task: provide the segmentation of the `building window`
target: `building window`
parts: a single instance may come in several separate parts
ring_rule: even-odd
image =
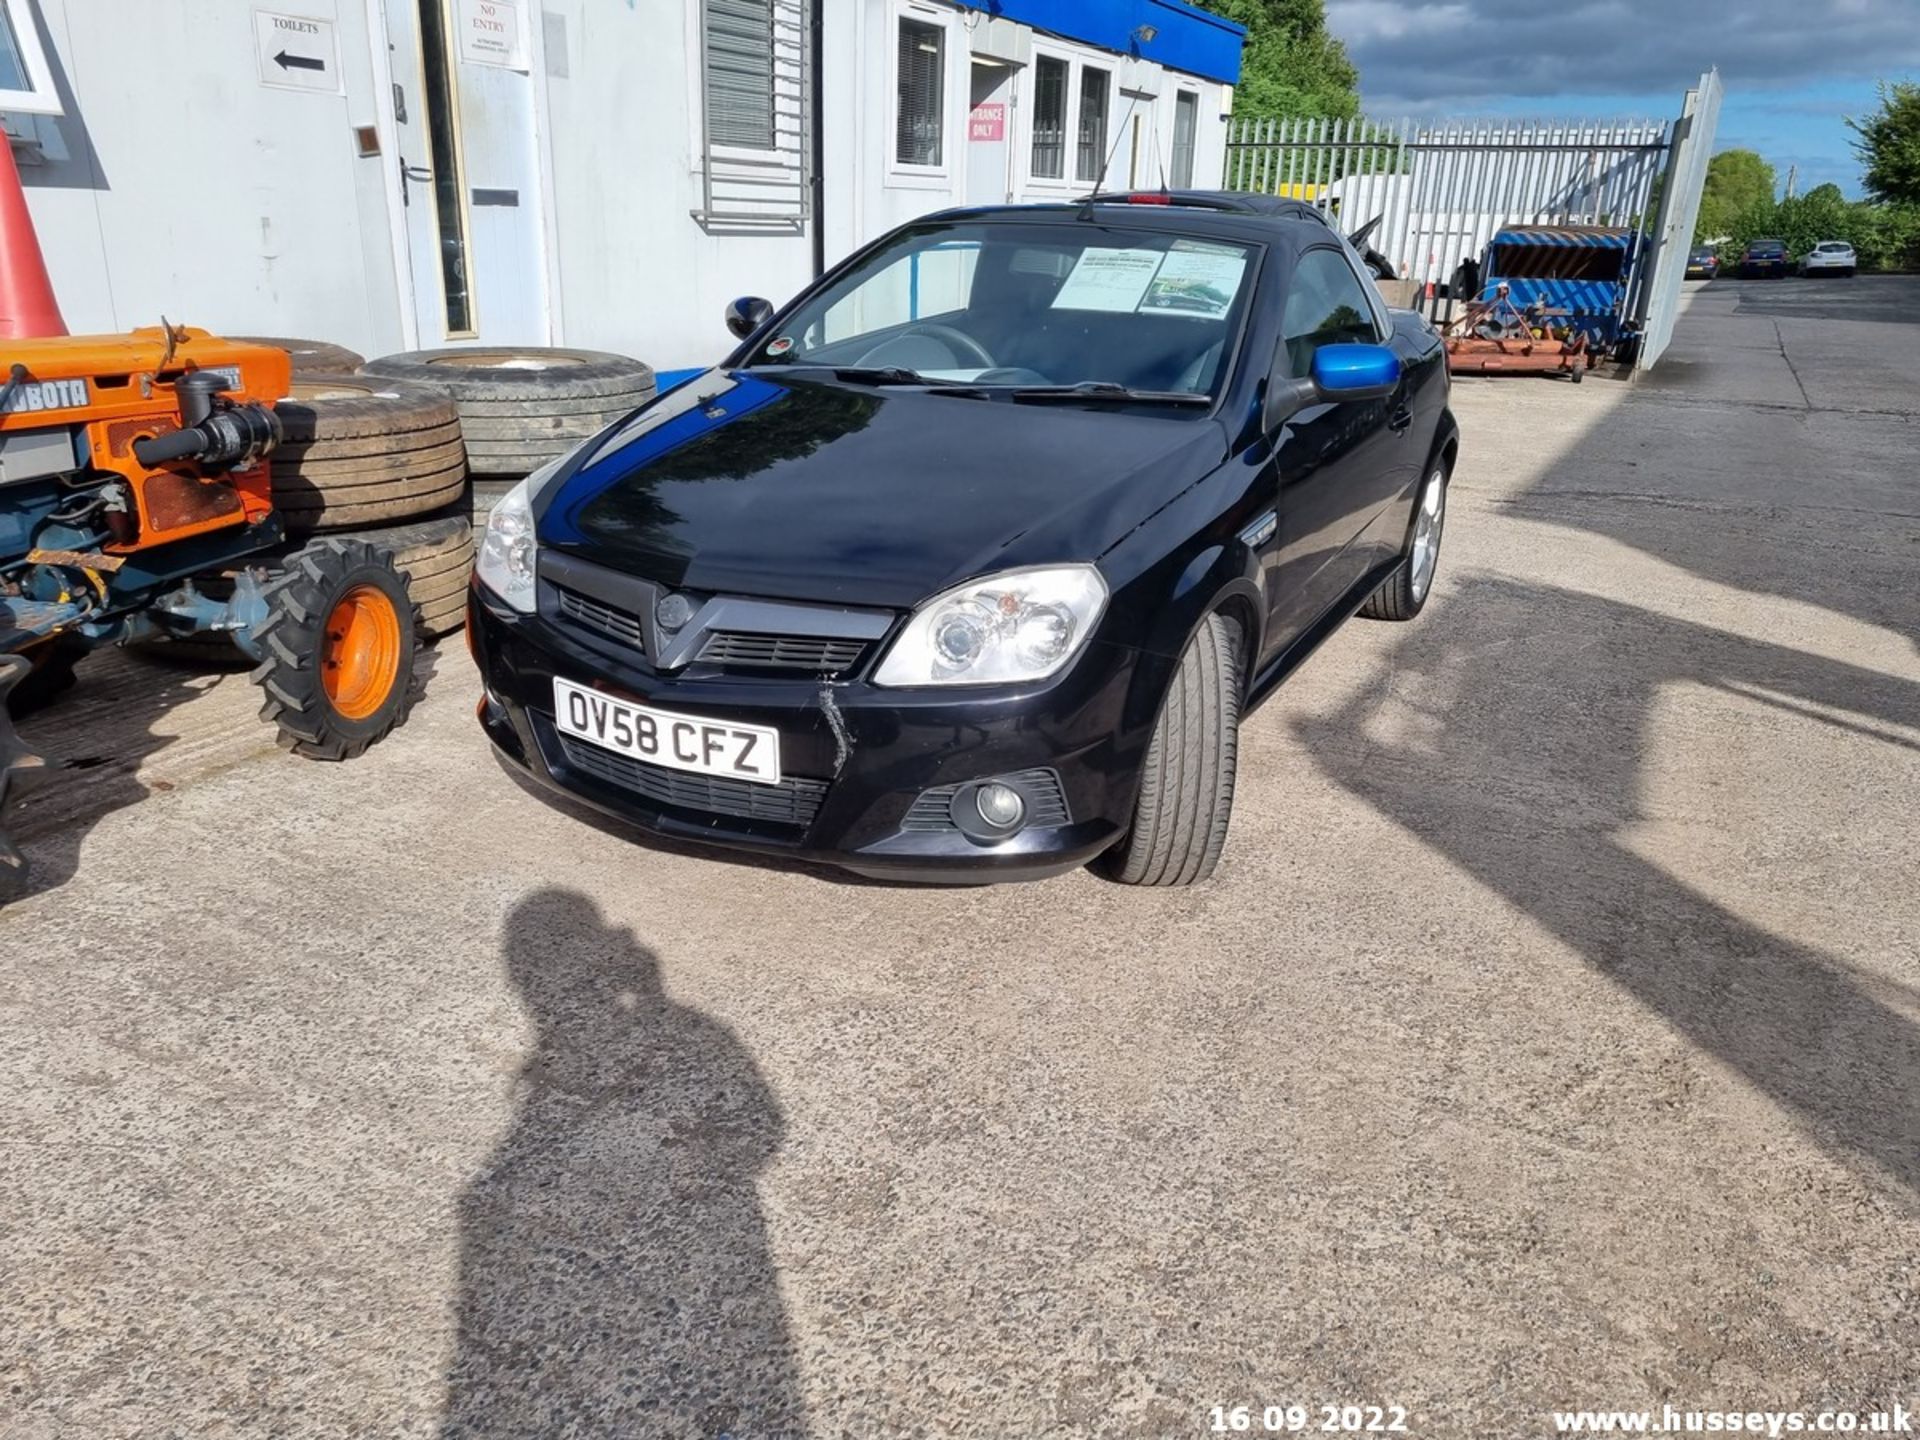
[[[1110,75],[1106,70],[1083,65],[1081,72],[1076,176],[1079,180],[1098,183],[1104,178],[1107,152],[1107,128]]]
[[[944,28],[903,17],[898,28],[896,162],[905,165],[937,167],[943,163],[944,77]]]
[[[1066,61],[1039,55],[1035,61],[1035,98],[1032,145],[1031,174],[1037,178],[1063,179],[1065,174],[1064,163],[1069,66]]]
[[[772,0],[704,0],[705,83],[708,137],[714,143],[756,149],[771,149],[774,142],[774,54]]]
[[[62,112],[27,0],[0,0],[0,109],[39,114],[57,115]]]
[[[1198,96],[1195,92],[1177,91],[1172,144],[1172,170],[1171,183],[1174,188],[1190,188],[1193,183],[1193,166],[1198,114]]]

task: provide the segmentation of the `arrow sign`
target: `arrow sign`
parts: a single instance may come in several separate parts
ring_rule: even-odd
[[[270,88],[336,95],[341,93],[338,40],[334,20],[256,10],[253,17],[257,71],[260,82]]]

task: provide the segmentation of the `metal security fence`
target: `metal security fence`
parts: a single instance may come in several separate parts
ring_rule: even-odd
[[[1226,187],[1301,198],[1335,215],[1348,233],[1376,221],[1368,242],[1436,308],[1452,309],[1452,283],[1465,261],[1478,262],[1496,231],[1509,226],[1593,225],[1635,227],[1651,223],[1655,180],[1666,172],[1673,147],[1672,128],[1664,121],[1563,122],[1265,119],[1234,122],[1225,148]],[[1642,315],[1655,247],[1648,247],[1628,284],[1627,315]]]
[[[1496,230],[1509,225],[1634,225],[1648,212],[1653,183],[1664,167],[1669,147],[1669,126],[1656,120],[1603,124],[1551,124],[1449,121],[1434,123],[1268,119],[1237,122],[1226,147],[1227,187],[1293,196],[1338,214],[1347,230],[1380,216],[1371,242],[1406,279],[1444,283],[1463,257],[1478,257]]]

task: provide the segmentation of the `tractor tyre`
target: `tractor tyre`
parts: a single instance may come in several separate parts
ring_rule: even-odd
[[[423,636],[436,638],[464,626],[466,596],[475,558],[474,530],[465,515],[457,513],[398,526],[360,531],[338,538],[363,542],[389,555],[407,579],[407,593],[416,610],[418,629]]]
[[[17,773],[42,767],[43,759],[27,749],[13,727],[9,701],[19,683],[29,677],[34,662],[23,654],[0,654],[0,867],[18,872],[26,868],[25,856],[13,843],[3,827],[8,791]]]
[[[77,663],[89,650],[71,636],[47,640],[23,652],[32,667],[8,691],[5,702],[8,712],[16,718],[26,716],[46,707],[75,684]]]
[[[405,352],[370,361],[360,369],[363,376],[390,379],[437,389],[458,404],[470,469],[476,474],[519,477],[562,455],[653,397],[656,392],[655,371],[644,363],[607,352],[536,347],[516,348],[477,347]]]
[[[467,467],[457,410],[444,396],[423,388],[340,374],[298,376],[288,397],[274,407],[284,434],[271,456],[273,503],[294,540],[322,531],[352,529],[427,514],[461,498]]]
[[[284,350],[290,355],[294,377],[316,374],[349,374],[364,362],[364,357],[345,347],[322,341],[283,337],[230,337],[239,343],[253,344]]]
[[[416,612],[392,556],[361,540],[323,536],[293,555],[262,589],[270,612],[254,636],[264,657],[250,677],[266,694],[260,717],[279,726],[279,744],[305,757],[335,761],[355,757],[405,721],[414,699],[413,667],[417,642]]]

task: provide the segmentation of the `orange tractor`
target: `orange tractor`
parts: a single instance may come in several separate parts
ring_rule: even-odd
[[[389,555],[361,541],[320,537],[289,553],[282,520],[272,505],[267,457],[282,437],[273,406],[290,388],[287,353],[165,324],[122,335],[0,341],[0,806],[15,771],[33,765],[7,719],[5,704],[55,692],[69,682],[77,656],[99,645],[211,632],[227,634],[257,665],[251,677],[266,692],[261,717],[277,724],[282,745],[311,758],[344,759],[358,754],[401,722],[411,704],[416,622],[404,581]],[[0,863],[23,865],[19,851],[0,832]]]

